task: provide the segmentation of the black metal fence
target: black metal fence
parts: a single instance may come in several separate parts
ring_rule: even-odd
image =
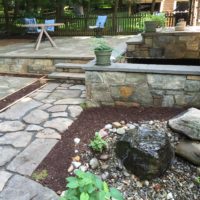
[[[108,17],[105,28],[103,29],[102,34],[105,35],[126,35],[135,34],[143,31],[144,27],[143,27],[145,17],[148,13],[139,13],[129,16],[124,16],[124,15],[116,17],[114,20],[112,16],[108,16]],[[64,25],[60,27],[56,27],[56,29],[53,35],[58,36],[91,36],[95,35],[94,31],[93,31],[88,27],[91,25],[95,25],[97,17],[97,16],[93,15],[95,16],[84,17],[86,16],[78,16],[63,17],[58,21],[64,23]],[[23,35],[26,33],[26,29],[20,26],[23,24],[23,18],[25,17],[19,17],[15,18],[11,17],[9,19],[9,29],[11,34],[14,35]],[[174,15],[170,13],[171,14],[166,14],[166,26],[174,26],[175,20]],[[2,16],[0,16],[0,34],[5,33],[6,27],[5,18]],[[38,23],[42,23],[45,19],[45,17],[37,17],[37,21]],[[115,21],[115,28],[113,25],[113,20]]]

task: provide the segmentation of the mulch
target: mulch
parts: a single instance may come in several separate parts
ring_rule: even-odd
[[[71,125],[67,131],[62,134],[62,138],[52,150],[38,167],[35,171],[48,170],[48,177],[44,180],[40,181],[40,183],[52,189],[57,192],[65,190],[66,183],[65,178],[69,176],[67,170],[71,163],[72,159],[76,154],[75,153],[74,138],[79,137],[81,140],[79,147],[79,153],[87,150],[87,146],[82,144],[88,144],[90,140],[94,135],[94,133],[104,127],[105,124],[114,122],[115,121],[135,122],[149,120],[167,120],[178,114],[185,109],[171,108],[138,108],[116,107],[102,107],[100,108],[93,108],[84,110],[76,121]]]
[[[27,86],[11,94],[0,100],[0,110],[1,110],[13,103],[19,99],[34,91],[35,90],[45,84],[45,82],[38,79],[38,80]],[[14,76],[23,77],[41,78],[41,75],[34,75],[36,76],[30,75],[18,75],[14,74],[10,75],[12,74],[1,73],[0,75]]]

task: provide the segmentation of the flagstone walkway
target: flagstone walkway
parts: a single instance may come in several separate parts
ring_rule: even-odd
[[[24,98],[5,111],[0,114],[0,200],[57,200],[58,198],[55,192],[30,179],[33,172],[50,151],[61,138],[62,133],[67,129],[81,112],[82,110],[80,104],[85,102],[85,85],[75,85],[63,83],[48,83],[44,87]]]

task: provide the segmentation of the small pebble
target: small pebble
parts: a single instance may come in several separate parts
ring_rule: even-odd
[[[86,172],[88,168],[84,165],[81,165],[79,168],[81,171]]]
[[[104,138],[104,137],[108,136],[108,132],[103,129],[102,128],[99,132],[100,137]]]
[[[104,128],[108,130],[111,129],[112,129],[112,124],[106,124]]]
[[[175,199],[173,197],[173,194],[171,192],[167,194],[167,200]]]
[[[117,134],[122,135],[126,133],[124,132],[126,132],[124,128],[118,128],[117,130]]]
[[[109,176],[109,173],[107,171],[105,172],[101,175],[102,180],[106,180]]]
[[[121,123],[117,122],[113,122],[112,124],[114,128],[118,128],[122,126]]]
[[[149,181],[145,180],[144,183],[144,185],[148,187],[149,185]]]
[[[74,141],[75,144],[79,144],[80,142],[80,138],[75,138]]]
[[[102,164],[101,167],[101,169],[105,170],[109,168],[109,165],[105,164]]]
[[[79,168],[81,165],[81,163],[76,161],[73,161],[72,164],[75,168]]]
[[[105,161],[109,159],[109,155],[107,154],[103,154],[100,156],[100,160],[104,160]]]
[[[89,163],[90,167],[93,169],[94,169],[98,168],[99,164],[99,162],[96,158],[92,158]]]
[[[72,158],[74,160],[72,161],[76,161],[79,162],[80,160],[80,156],[76,156]]]
[[[71,172],[74,170],[74,166],[72,165],[71,164],[67,171],[70,173]]]
[[[198,167],[197,170],[197,175],[199,175],[200,177],[200,167]]]

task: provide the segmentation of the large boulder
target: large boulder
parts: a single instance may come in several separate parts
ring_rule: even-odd
[[[187,140],[189,141],[181,141],[176,147],[176,154],[184,158],[190,162],[196,165],[200,166],[200,142],[195,141],[191,141]]]
[[[199,110],[195,108],[191,108],[184,112],[173,118],[168,121],[168,124],[170,128],[176,132],[181,133],[182,133],[188,137],[194,140],[200,140],[200,110]]]
[[[116,154],[122,161],[125,167],[130,171],[141,179],[151,179],[159,176],[163,174],[167,170],[170,165],[174,155],[174,153],[168,138],[166,134],[151,129],[147,127],[141,127],[130,130],[122,136],[122,137],[116,144]]]

